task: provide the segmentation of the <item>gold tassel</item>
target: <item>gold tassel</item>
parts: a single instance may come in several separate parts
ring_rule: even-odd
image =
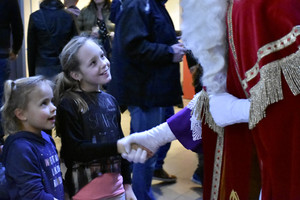
[[[283,95],[281,77],[282,72],[289,87],[294,95],[298,95],[300,92],[300,49],[297,52],[287,57],[277,61],[268,64],[262,67],[260,71],[260,80],[255,86],[251,88],[250,92],[251,96],[251,104],[249,122],[249,128],[253,129],[259,121],[263,119],[266,115],[265,111],[268,106],[283,99]]]
[[[197,120],[200,120],[206,124],[208,124],[209,128],[210,128],[220,136],[222,136],[223,138],[224,128],[220,127],[215,123],[213,118],[209,110],[209,97],[206,91],[204,90],[202,90],[197,100],[193,109],[192,110],[191,115],[195,115],[197,118]]]

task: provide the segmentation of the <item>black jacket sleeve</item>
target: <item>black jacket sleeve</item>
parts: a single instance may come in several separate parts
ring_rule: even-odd
[[[30,15],[28,27],[27,38],[27,50],[28,66],[29,76],[34,76],[35,74],[35,60],[37,56],[37,36],[36,34],[37,30],[36,30],[33,18],[33,15]]]
[[[20,11],[19,5],[17,0],[11,0],[12,5],[11,20],[11,25],[12,35],[13,39],[12,50],[14,54],[18,54],[19,51],[22,45],[24,32],[23,29],[23,25],[21,16]]]

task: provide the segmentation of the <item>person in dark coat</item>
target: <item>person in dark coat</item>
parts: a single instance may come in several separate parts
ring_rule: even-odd
[[[10,68],[9,61],[17,58],[18,53],[21,48],[23,41],[23,34],[24,36],[23,25],[19,5],[17,0],[1,0],[0,3],[0,64],[0,108],[2,105],[2,101],[5,81],[9,79],[11,69]],[[8,195],[7,190],[6,180],[4,175],[5,169],[2,163],[2,149],[4,142],[4,132],[2,128],[1,122],[0,123],[0,195],[1,199],[9,199]],[[1,113],[0,115],[0,120],[2,122]]]
[[[24,32],[23,29],[23,24],[21,16],[20,11],[19,5],[17,0],[1,0],[0,3],[0,61],[0,106],[2,105],[2,101],[3,93],[4,82],[9,78],[10,74],[10,69],[9,60],[15,60],[22,45]],[[2,145],[4,141],[3,140],[3,132],[0,124],[0,145]]]
[[[51,78],[56,75],[62,70],[60,64],[59,59],[59,55],[62,49],[73,36],[77,35],[77,29],[72,15],[64,10],[64,5],[61,1],[57,0],[43,0],[40,5],[40,9],[30,15],[28,30],[27,44],[28,46],[28,67],[30,76],[39,75],[43,75],[47,77],[47,78]]]
[[[128,107],[131,117],[131,133],[142,131],[153,127],[165,121],[166,119],[166,111],[173,106],[182,103],[182,92],[180,80],[180,71],[179,64],[185,52],[183,45],[178,42],[173,23],[165,7],[165,1],[159,0],[125,0],[121,2],[119,0],[112,2],[111,16],[111,20],[115,25],[115,34],[113,42],[111,65],[111,72],[113,79],[108,85],[108,92],[114,96],[122,107]],[[133,189],[138,199],[155,199],[152,192],[151,187],[152,177],[157,156],[157,154],[144,164],[133,164]],[[161,168],[164,177],[174,179]]]

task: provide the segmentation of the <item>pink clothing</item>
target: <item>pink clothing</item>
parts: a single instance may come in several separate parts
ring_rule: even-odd
[[[94,179],[88,184],[85,186],[77,193],[71,198],[74,200],[99,200],[105,198],[109,198],[117,196],[125,192],[123,185],[123,177],[118,173],[104,173],[103,175],[98,177]]]

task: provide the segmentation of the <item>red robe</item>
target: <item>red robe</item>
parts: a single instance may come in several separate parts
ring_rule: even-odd
[[[204,106],[199,106],[200,112],[204,112],[206,116],[202,122],[204,161],[204,199],[258,199],[261,186],[263,200],[290,199],[300,199],[300,113],[300,66],[300,52],[298,48],[300,44],[300,0],[232,0],[229,4],[227,15],[228,53],[227,92],[239,98],[249,98],[251,103],[249,124],[237,124],[225,127],[223,132],[219,130],[209,118],[207,109],[201,110]],[[177,138],[181,138],[180,133],[175,133]],[[217,131],[221,137],[217,137]]]
[[[243,123],[227,127],[224,131],[224,151],[222,176],[220,190],[220,199],[227,199],[235,192],[240,199],[257,199],[257,189],[259,178],[259,174],[257,170],[258,163],[255,157],[257,151],[262,180],[262,198],[267,200],[300,199],[300,111],[300,53],[298,49],[300,43],[299,29],[300,21],[300,0],[236,0],[229,5],[227,20],[229,51],[227,82],[228,92],[239,98],[250,98],[251,102],[250,121],[250,130]]]

